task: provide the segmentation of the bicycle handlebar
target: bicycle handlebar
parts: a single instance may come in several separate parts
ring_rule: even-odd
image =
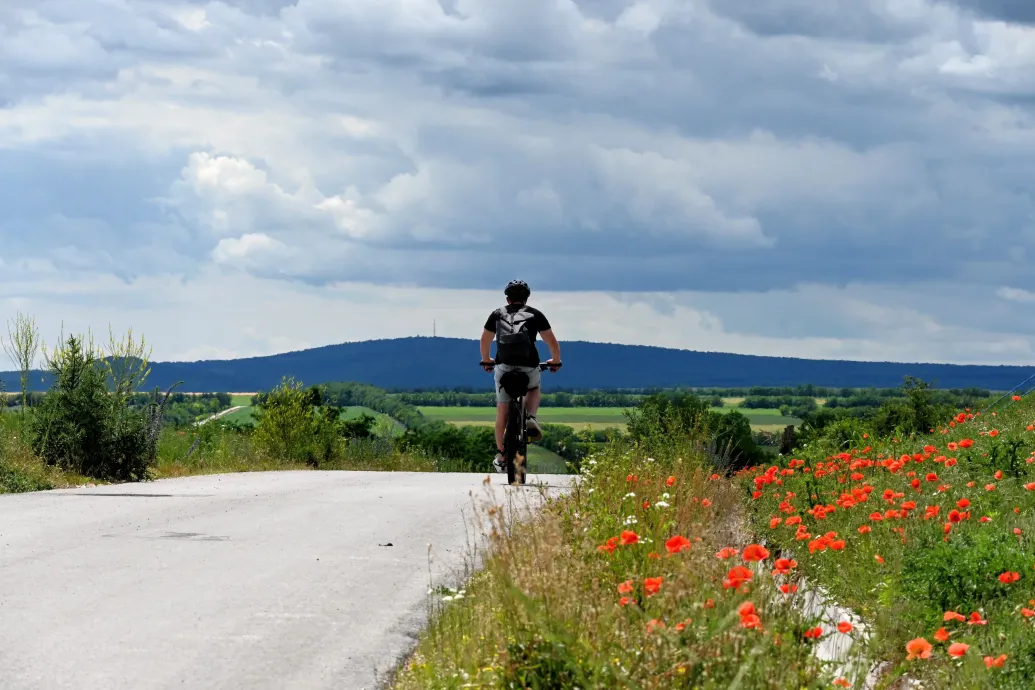
[[[541,362],[538,366],[540,370],[544,371],[548,369],[555,371],[562,367],[562,362]],[[478,364],[483,368],[495,366],[495,362],[483,361]]]

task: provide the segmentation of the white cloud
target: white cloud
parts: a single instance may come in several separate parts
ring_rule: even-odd
[[[287,247],[273,238],[261,233],[249,233],[237,238],[225,238],[221,240],[213,251],[213,257],[217,264],[246,264],[250,261],[260,259],[278,260],[286,253]]]
[[[1004,286],[999,288],[996,293],[1001,299],[1014,302],[1023,303],[1035,303],[1035,292],[1022,289]]]

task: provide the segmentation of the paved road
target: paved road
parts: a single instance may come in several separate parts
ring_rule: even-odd
[[[230,414],[244,408],[244,406],[234,406],[214,414],[198,422],[197,425],[203,425],[206,423]]]
[[[359,690],[372,687],[410,647],[424,621],[429,580],[428,545],[432,544],[432,572],[436,584],[453,584],[465,560],[473,505],[488,497],[483,475],[340,472],[279,472],[198,477],[137,484],[0,496],[0,688],[69,688],[93,690],[177,688],[322,689]],[[503,486],[497,474],[492,485],[501,504],[505,495],[534,500],[535,489]],[[557,493],[570,477],[538,476]]]

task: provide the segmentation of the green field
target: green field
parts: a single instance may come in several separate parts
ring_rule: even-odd
[[[379,412],[367,407],[359,406],[351,406],[342,409],[341,418],[349,420],[358,418],[365,414],[375,419],[375,429],[380,425],[385,425],[391,429],[390,436],[397,436],[405,433],[405,426],[400,422],[383,413]]]
[[[577,408],[573,407],[563,408],[554,408],[542,407],[537,416],[541,423],[570,425],[577,430],[588,429],[603,429],[609,427],[625,428],[625,419],[622,408]],[[495,419],[495,408],[487,407],[422,407],[417,408],[427,419],[444,421],[458,425],[492,425]]]
[[[571,407],[542,407],[537,416],[541,423],[569,425],[576,430],[616,427],[624,431],[626,419],[623,413],[623,408]],[[495,418],[495,409],[490,407],[444,407],[422,406],[417,409],[428,419],[445,421],[457,425],[491,425]],[[777,409],[745,409],[725,407],[721,411],[736,409],[747,417],[754,429],[772,431],[783,429],[786,425],[799,425],[801,420],[791,417],[784,417]]]

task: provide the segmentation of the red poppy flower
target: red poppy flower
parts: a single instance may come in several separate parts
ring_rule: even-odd
[[[950,645],[949,646],[947,651],[950,656],[954,658],[959,658],[965,655],[970,646],[964,643],[957,642]]]
[[[743,566],[735,566],[728,572],[726,577],[723,581],[724,588],[729,589],[738,589],[743,585],[751,581],[753,577],[752,571]]]
[[[647,595],[650,596],[658,592],[663,581],[663,577],[655,577],[653,578],[646,578],[644,581],[644,590]]]
[[[620,535],[621,544],[626,546],[636,544],[639,540],[639,536],[635,532],[628,530],[624,530]]]
[[[743,560],[751,562],[752,561],[761,561],[766,559],[770,555],[768,550],[764,547],[758,544],[752,544],[745,547],[742,556]]]
[[[950,638],[950,634],[945,627],[941,627],[934,635],[935,640],[941,642],[945,642]]]
[[[740,622],[741,627],[748,629],[759,629],[762,627],[760,617],[752,613],[752,615],[742,616]]]
[[[685,537],[677,535],[666,541],[665,545],[668,552],[674,554],[691,547],[691,542]]]
[[[912,660],[917,658],[926,659],[930,657],[933,648],[931,644],[923,638],[916,638],[906,643],[906,649],[908,653],[907,660]]]

